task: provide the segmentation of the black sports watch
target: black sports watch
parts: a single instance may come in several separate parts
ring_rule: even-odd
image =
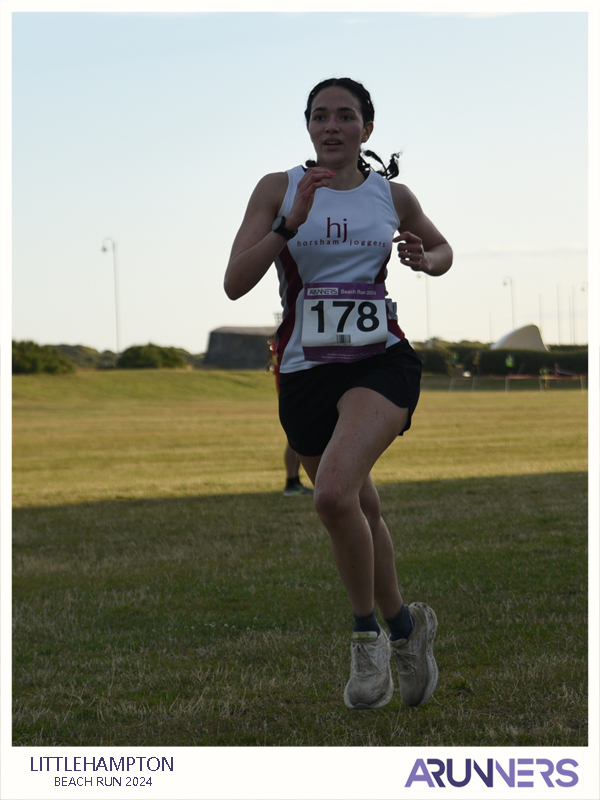
[[[291,230],[285,227],[286,220],[284,215],[279,215],[275,220],[272,226],[272,231],[281,235],[288,241],[295,237],[299,230]]]

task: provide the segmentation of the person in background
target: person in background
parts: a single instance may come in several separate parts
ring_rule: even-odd
[[[300,482],[299,472],[301,464],[301,460],[297,453],[293,451],[288,442],[284,452],[284,461],[286,472],[286,485],[283,491],[283,495],[287,497],[302,496],[312,496],[315,490],[305,486]]]
[[[313,496],[314,490],[302,484],[299,476],[301,461],[297,453],[294,452],[287,441],[284,453],[284,463],[286,475],[286,485],[283,491],[284,497]],[[268,340],[270,359],[268,365],[268,369],[275,377],[277,391],[279,395],[279,372],[275,342],[274,338]]]

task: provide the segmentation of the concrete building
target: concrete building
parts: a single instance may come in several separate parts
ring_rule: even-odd
[[[204,361],[204,365],[227,369],[265,369],[270,359],[268,340],[275,334],[276,326],[270,327],[223,327],[216,329],[210,333],[208,349]]]

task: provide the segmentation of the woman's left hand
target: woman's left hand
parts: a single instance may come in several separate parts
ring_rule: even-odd
[[[422,240],[417,236],[407,231],[403,231],[393,239],[393,243],[398,243],[398,256],[402,264],[410,267],[413,271],[429,273],[429,267],[427,255],[424,249]]]

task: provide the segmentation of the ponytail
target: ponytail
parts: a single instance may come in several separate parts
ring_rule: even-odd
[[[364,156],[375,160],[385,169],[381,170],[373,170],[388,180],[392,180],[399,175],[399,169],[398,162],[402,152],[393,153],[387,166],[385,166],[383,161],[377,154],[370,150],[365,150]],[[358,162],[358,168],[366,177],[373,168],[365,161],[361,152]]]
[[[358,162],[357,166],[360,172],[364,175],[365,179],[372,170],[388,180],[392,180],[399,175],[399,169],[398,162],[402,152],[395,153],[391,155],[389,164],[385,166],[383,161],[377,154],[369,150],[363,152],[365,156],[378,162],[384,168],[381,170],[375,170],[371,165],[367,163],[363,157],[363,153],[359,154]],[[317,162],[310,159],[305,162],[305,169],[317,166]]]

